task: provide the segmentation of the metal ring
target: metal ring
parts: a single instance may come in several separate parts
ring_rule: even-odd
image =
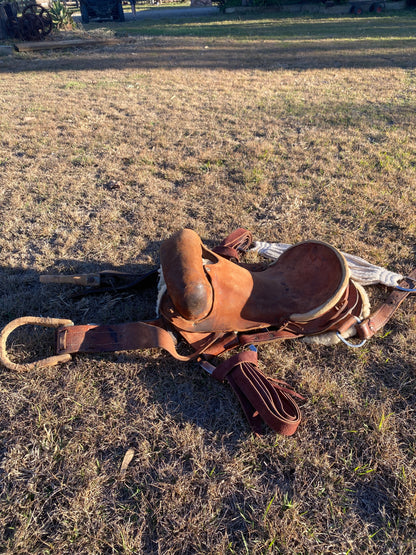
[[[339,331],[337,331],[336,334],[339,339],[349,347],[354,348],[359,348],[363,346],[366,342],[367,341],[366,339],[362,340],[359,344],[353,344],[343,337]]]
[[[405,287],[396,286],[396,290],[409,293],[414,293],[416,292],[416,288],[403,288]],[[413,282],[414,283],[416,283],[416,280],[412,278],[408,277],[403,278]]]

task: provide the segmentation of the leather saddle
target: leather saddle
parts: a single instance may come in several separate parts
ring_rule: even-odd
[[[162,270],[168,293],[163,297],[160,309],[162,315],[178,329],[189,331],[207,332],[218,331],[242,331],[271,326],[279,326],[290,320],[294,322],[308,322],[339,308],[346,295],[350,274],[344,258],[335,248],[318,241],[306,241],[291,247],[273,264],[263,271],[255,272],[231,262],[205,247],[196,233],[189,229],[183,229],[162,244],[160,254]]]
[[[284,339],[288,333],[295,336],[322,333],[334,328],[352,311],[359,316],[361,308],[361,299],[350,279],[350,273],[343,255],[333,247],[325,243],[313,240],[302,242],[286,250],[275,263],[261,271],[239,265],[205,246],[197,234],[189,229],[183,229],[162,244],[160,254],[161,266],[166,292],[162,297],[159,308],[161,316],[191,344],[196,344],[213,333],[228,335],[255,332],[253,339],[264,329],[273,330],[273,339],[277,339],[276,330],[280,331]]]
[[[252,241],[251,234],[241,227],[212,250],[208,249],[194,231],[184,228],[162,243],[160,252],[159,317],[155,321],[105,325],[74,325],[71,321],[48,318],[24,317],[11,322],[0,332],[0,363],[17,373],[70,361],[72,354],[156,348],[162,348],[181,361],[195,360],[218,381],[228,381],[238,398],[254,432],[261,433],[264,422],[281,435],[293,435],[300,422],[300,412],[294,397],[302,398],[284,383],[262,373],[258,367],[256,344],[330,332],[342,334],[354,326],[359,337],[365,341],[381,329],[405,298],[416,290],[409,287],[416,279],[416,269],[389,297],[374,314],[361,320],[362,302],[361,295],[350,278],[350,273],[343,255],[335,248],[321,241],[312,240],[299,243],[287,249],[274,264],[259,270],[258,266],[239,263],[240,254],[246,252]],[[56,355],[40,361],[23,364],[12,363],[7,354],[6,341],[12,331],[25,324],[42,325],[56,328]],[[212,365],[213,357],[233,348],[249,346],[249,350],[241,351],[216,366]],[[192,348],[193,353],[183,355],[178,352],[175,334],[180,334]],[[135,276],[134,285],[142,281]]]

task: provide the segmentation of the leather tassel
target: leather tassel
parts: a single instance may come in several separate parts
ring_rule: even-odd
[[[252,233],[243,228],[239,228],[228,236],[217,246],[213,250],[215,253],[235,262],[239,261],[241,253],[246,253],[252,243]]]

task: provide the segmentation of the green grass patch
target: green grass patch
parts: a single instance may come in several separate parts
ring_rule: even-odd
[[[106,28],[111,30],[118,36],[134,35],[145,36],[162,36],[179,37],[192,36],[204,38],[231,38],[241,40],[304,40],[347,39],[354,40],[366,38],[381,39],[393,38],[412,39],[416,36],[416,11],[409,10],[393,14],[389,13],[359,18],[348,15],[329,16],[320,14],[298,16],[276,11],[269,11],[261,13],[221,14],[199,18],[179,17],[152,19],[140,19],[140,15],[136,20],[122,23],[107,23]],[[85,27],[89,29],[102,28],[102,24],[94,23]]]

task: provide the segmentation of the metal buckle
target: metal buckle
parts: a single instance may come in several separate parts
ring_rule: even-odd
[[[396,290],[397,290],[409,293],[414,293],[416,292],[416,288],[406,288],[398,286],[396,286]],[[416,281],[414,278],[408,277],[403,278],[414,283],[416,283]]]
[[[354,348],[359,348],[363,346],[366,342],[368,340],[364,339],[360,343],[356,344],[352,343],[343,337],[339,331],[336,331],[336,334],[339,339],[345,344],[349,347]],[[358,317],[353,315],[357,322],[357,324],[359,324],[363,321],[358,318]]]
[[[38,326],[57,328],[63,326],[73,326],[74,324],[71,320],[65,319],[34,317],[29,316],[16,319],[11,322],[4,327],[0,334],[0,363],[10,370],[20,372],[29,371],[36,368],[42,368],[55,365],[61,363],[67,362],[72,359],[70,354],[65,354],[52,356],[29,363],[24,363],[20,364],[14,363],[9,359],[7,352],[7,340],[10,334],[16,329],[24,325],[40,325]]]

